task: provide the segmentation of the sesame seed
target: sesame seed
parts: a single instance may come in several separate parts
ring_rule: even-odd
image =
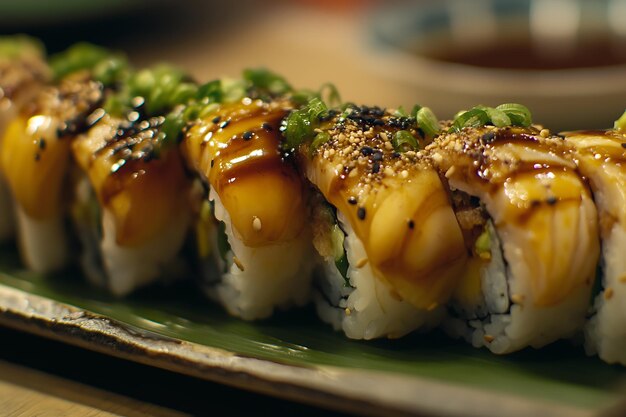
[[[360,151],[362,155],[367,156],[371,155],[373,153],[373,149],[371,147],[365,146],[362,149],[361,147],[361,151]]]
[[[244,267],[240,260],[235,256],[233,256],[233,263],[242,271],[244,271]]]
[[[383,158],[383,153],[379,151],[377,151],[372,154],[372,160],[375,161],[381,161]]]
[[[553,196],[550,197],[546,199],[546,203],[550,205],[553,205],[557,203],[557,198]]]
[[[222,122],[219,125],[220,128],[223,129],[227,127],[230,123],[230,120],[226,120]]]
[[[605,300],[609,300],[613,297],[614,293],[614,292],[613,288],[609,287],[607,287],[604,292],[604,296]]]
[[[394,175],[395,173],[392,168],[388,167],[387,166],[384,170],[384,173],[385,175],[390,177]]]
[[[544,138],[546,138],[550,136],[550,130],[545,128],[540,131],[540,136]]]
[[[216,116],[212,119],[212,123],[216,124],[220,122],[221,118],[220,116]]]
[[[356,205],[357,204],[357,200],[356,197],[352,196],[348,198],[348,203],[352,205]]]
[[[336,167],[336,171],[340,173],[343,172],[344,168],[344,165],[340,163]]]
[[[384,141],[388,141],[388,137],[386,133],[384,132],[380,132],[380,135],[379,133],[380,138]]]
[[[456,167],[454,166],[452,166],[446,171],[445,176],[446,178],[450,178],[454,173],[456,169]]]
[[[624,148],[626,148],[626,142],[622,142],[624,143],[621,143],[621,147]]]
[[[262,225],[261,221],[259,217],[254,216],[253,218],[252,225],[254,231],[258,232],[262,229]]]
[[[40,138],[38,144],[40,149],[43,150],[46,148],[46,142],[44,138]]]
[[[404,179],[408,178],[409,174],[407,170],[402,170],[400,174],[403,179]]]
[[[372,169],[372,173],[377,174],[380,170],[380,164],[379,162],[375,162],[373,165]]]
[[[366,209],[363,207],[359,207],[357,210],[357,216],[360,220],[364,220],[366,216]]]
[[[414,220],[410,219],[409,221],[408,219],[407,225],[408,223],[408,228],[410,229],[414,229],[415,225]]]
[[[248,140],[252,139],[254,133],[250,131],[245,131],[242,135],[243,139],[247,141]]]
[[[349,316],[351,313],[351,309],[349,308],[345,308],[344,313],[345,311],[345,314]]]
[[[271,125],[269,123],[265,122],[262,125],[262,127],[264,130],[269,132],[273,130]]]
[[[34,161],[39,161],[41,157],[39,153],[36,153],[34,159],[36,160]]]
[[[495,337],[491,335],[484,335],[484,341],[487,343],[491,343],[494,339],[495,341]]]
[[[438,153],[434,153],[432,156],[432,158],[435,162],[439,164],[440,163],[444,160],[443,159],[442,155]]]
[[[393,146],[391,142],[387,141],[384,144],[386,150],[390,150],[389,151],[393,149]]]

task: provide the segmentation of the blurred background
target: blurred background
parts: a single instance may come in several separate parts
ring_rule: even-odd
[[[478,104],[494,105],[506,102],[520,102],[530,107],[536,121],[556,130],[607,127],[626,109],[626,0],[337,0],[208,1],[192,0],[58,0],[54,1],[20,0],[0,3],[0,31],[7,33],[27,33],[41,38],[52,53],[80,40],[86,40],[126,51],[138,66],[165,60],[185,68],[202,82],[221,76],[237,76],[242,68],[264,66],[283,74],[297,87],[316,87],[330,80],[338,87],[344,100],[367,104],[410,107],[416,103],[432,107],[440,118],[451,118],[457,111]]]

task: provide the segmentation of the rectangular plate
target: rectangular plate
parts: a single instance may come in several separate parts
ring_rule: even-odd
[[[115,299],[87,285],[77,270],[46,277],[24,271],[18,266],[16,249],[0,246],[0,323],[9,326],[116,356],[206,379],[268,394],[347,411],[380,415],[396,412],[408,415],[461,416],[526,416],[530,415],[589,416],[624,409],[624,392],[619,390],[626,376],[623,367],[606,365],[596,358],[586,357],[581,349],[566,342],[557,343],[539,351],[530,349],[509,356],[496,356],[483,349],[475,349],[461,342],[450,340],[438,332],[411,335],[399,340],[351,341],[318,321],[312,309],[277,313],[273,319],[255,323],[245,322],[229,316],[206,300],[191,283],[176,283],[174,288],[156,287],[141,291],[126,299]]]

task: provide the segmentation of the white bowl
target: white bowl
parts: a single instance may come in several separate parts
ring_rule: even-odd
[[[566,49],[570,42],[583,36],[610,36],[614,39],[624,39],[626,26],[626,2],[622,0],[598,0],[579,3],[573,0],[543,0],[553,4],[562,3],[555,16],[533,14],[532,7],[537,7],[537,0],[453,0],[406,5],[386,10],[378,10],[371,22],[370,29],[374,42],[371,67],[384,76],[405,85],[406,94],[412,96],[414,102],[431,107],[440,118],[449,118],[458,111],[478,104],[495,105],[507,102],[521,103],[529,107],[533,114],[534,121],[556,130],[610,127],[626,108],[626,65],[552,70],[530,70],[486,68],[442,61],[425,56],[435,48],[443,47],[451,42],[464,43],[485,42],[496,37],[507,39],[542,28],[537,23],[554,22],[545,32],[553,39],[546,39],[545,43],[552,42],[558,49]]]

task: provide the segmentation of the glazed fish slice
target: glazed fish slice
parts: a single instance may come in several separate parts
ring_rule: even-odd
[[[106,90],[103,83],[94,79],[95,69],[99,68],[102,76],[113,82],[107,69],[116,66],[118,61],[105,51],[85,44],[81,44],[68,50],[53,61],[57,83],[43,89],[29,105],[24,107],[20,113],[8,126],[2,145],[2,168],[15,202],[15,206],[21,257],[28,268],[38,272],[49,272],[63,267],[69,259],[69,235],[66,226],[68,184],[67,180],[70,172],[70,145],[76,135],[87,129],[87,116],[103,101]]]
[[[185,264],[180,254],[191,223],[192,212],[191,179],[186,175],[177,145],[177,131],[169,129],[165,114],[180,101],[185,101],[186,95],[178,92],[196,87],[184,81],[182,72],[166,67],[158,67],[134,74],[128,82],[129,86],[137,84],[139,79],[151,81],[150,90],[158,90],[168,97],[177,97],[176,101],[166,100],[160,103],[159,108],[153,108],[155,98],[140,91],[120,92],[135,103],[135,107],[106,113],[102,108],[93,113],[91,119],[100,118],[87,133],[78,137],[72,144],[73,155],[79,168],[75,198],[72,207],[72,218],[83,246],[82,266],[91,281],[106,288],[115,295],[121,296],[166,275],[170,279],[186,272]]]
[[[0,150],[2,146],[2,139],[8,126],[26,104],[30,102],[49,79],[49,69],[44,59],[44,51],[37,41],[23,36],[12,36],[8,37],[0,37]],[[0,241],[10,238],[14,232],[14,217],[10,193],[4,180],[4,176],[0,173]]]
[[[532,127],[485,127],[468,127],[443,135],[427,148],[427,152],[447,179],[452,190],[459,221],[464,230],[471,258],[462,282],[454,296],[451,307],[453,318],[446,322],[447,330],[454,336],[462,336],[476,347],[485,346],[495,353],[508,353],[530,346],[538,348],[558,339],[570,337],[582,328],[594,279],[599,250],[596,211],[586,184],[578,175],[574,162],[566,157],[568,151],[560,138],[551,137]]]
[[[313,257],[304,186],[293,164],[283,159],[280,149],[280,123],[292,105],[284,100],[265,100],[246,98],[230,103],[222,104],[192,124],[182,144],[183,152],[188,164],[199,176],[208,189],[207,198],[204,202],[198,226],[198,240],[199,256],[205,271],[203,282],[208,294],[223,305],[231,314],[249,320],[269,317],[275,309],[304,304],[308,301]]]
[[[626,365],[626,259],[623,254],[626,242],[626,134],[617,130],[609,131],[586,131],[565,133],[566,142],[574,147],[580,171],[590,182],[599,214],[602,243],[602,276],[599,285],[600,291],[593,300],[592,315],[585,328],[585,341],[587,353],[598,354],[600,358],[610,363],[616,362]]]
[[[423,138],[418,132],[415,118],[401,117],[379,108],[348,106],[342,113],[318,109],[321,103],[313,101],[298,114],[317,114],[317,118],[309,121],[317,126],[315,137],[292,137],[290,126],[298,115],[288,118],[286,129],[287,141],[295,145],[300,165],[317,193],[313,200],[314,245],[323,260],[320,273],[315,281],[317,310],[321,318],[353,339],[396,338],[419,328],[433,327],[442,318],[444,306],[456,285],[466,258],[463,237],[454,215],[447,192],[434,168],[424,159],[418,157],[415,150]]]

